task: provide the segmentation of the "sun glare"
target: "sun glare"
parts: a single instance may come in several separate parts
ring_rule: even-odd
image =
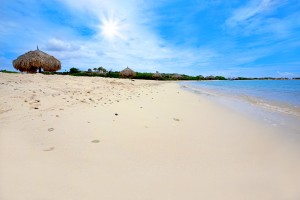
[[[122,38],[122,36],[120,32],[121,27],[121,23],[120,25],[119,21],[111,19],[106,19],[102,21],[101,30],[102,34],[105,38],[109,40],[113,40],[117,38]]]

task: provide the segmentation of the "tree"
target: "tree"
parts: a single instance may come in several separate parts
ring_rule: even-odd
[[[206,80],[215,80],[215,76],[210,75],[210,76],[205,77]]]
[[[226,78],[222,76],[216,76],[215,79],[218,80],[226,80]]]
[[[197,79],[200,80],[206,80],[204,79],[206,78],[201,75],[197,76]]]
[[[108,71],[103,67],[102,66],[98,68],[98,71],[104,73],[106,73]]]
[[[71,74],[75,73],[79,73],[81,71],[77,68],[70,68],[70,72]]]

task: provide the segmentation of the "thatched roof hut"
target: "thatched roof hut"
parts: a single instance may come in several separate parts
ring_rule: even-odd
[[[125,78],[126,77],[132,78],[136,76],[136,74],[133,70],[128,67],[126,68],[120,72],[120,76]]]
[[[39,50],[37,46],[37,50],[33,51],[30,51],[20,56],[15,60],[13,60],[13,66],[18,70],[22,72],[26,72],[35,73],[38,69],[40,73],[42,68],[44,71],[53,72],[54,72],[61,69],[61,63],[59,60],[52,56],[44,52]]]
[[[156,73],[155,72],[152,76],[152,78],[157,79],[161,79],[162,77],[162,76],[157,70]]]

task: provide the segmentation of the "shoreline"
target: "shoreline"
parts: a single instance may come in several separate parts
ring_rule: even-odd
[[[300,111],[298,106],[290,104],[272,100],[267,100],[250,94],[233,92],[229,94],[229,91],[222,91],[219,89],[203,87],[202,87],[185,82],[179,84],[188,91],[192,92],[217,103],[227,107],[238,113],[255,119],[260,122],[262,121],[271,125],[286,130],[284,131],[293,132],[295,135],[300,133],[299,121],[300,123]]]
[[[0,91],[1,97],[0,128],[0,198],[4,200],[31,199],[73,199],[157,199],[234,199],[299,199],[300,195],[297,187],[300,183],[300,136],[296,134],[285,134],[284,131],[247,117],[208,99],[180,88],[179,82],[165,82],[118,79],[109,79],[86,77],[72,77],[33,75],[1,75]]]

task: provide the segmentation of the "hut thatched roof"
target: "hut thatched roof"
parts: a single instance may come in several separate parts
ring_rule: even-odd
[[[51,72],[56,71],[61,69],[61,62],[54,57],[42,51],[41,51],[37,48],[38,49],[34,51],[30,51],[20,56],[15,60],[13,60],[13,66],[18,70],[22,72],[28,72],[35,73],[39,68],[39,70],[43,69],[45,71],[49,71]]]
[[[156,73],[155,73],[151,76],[155,79],[161,79],[162,77],[162,76],[157,70]]]
[[[131,78],[136,76],[136,74],[133,70],[128,67],[126,68],[120,72],[120,76],[123,77],[131,77]]]

